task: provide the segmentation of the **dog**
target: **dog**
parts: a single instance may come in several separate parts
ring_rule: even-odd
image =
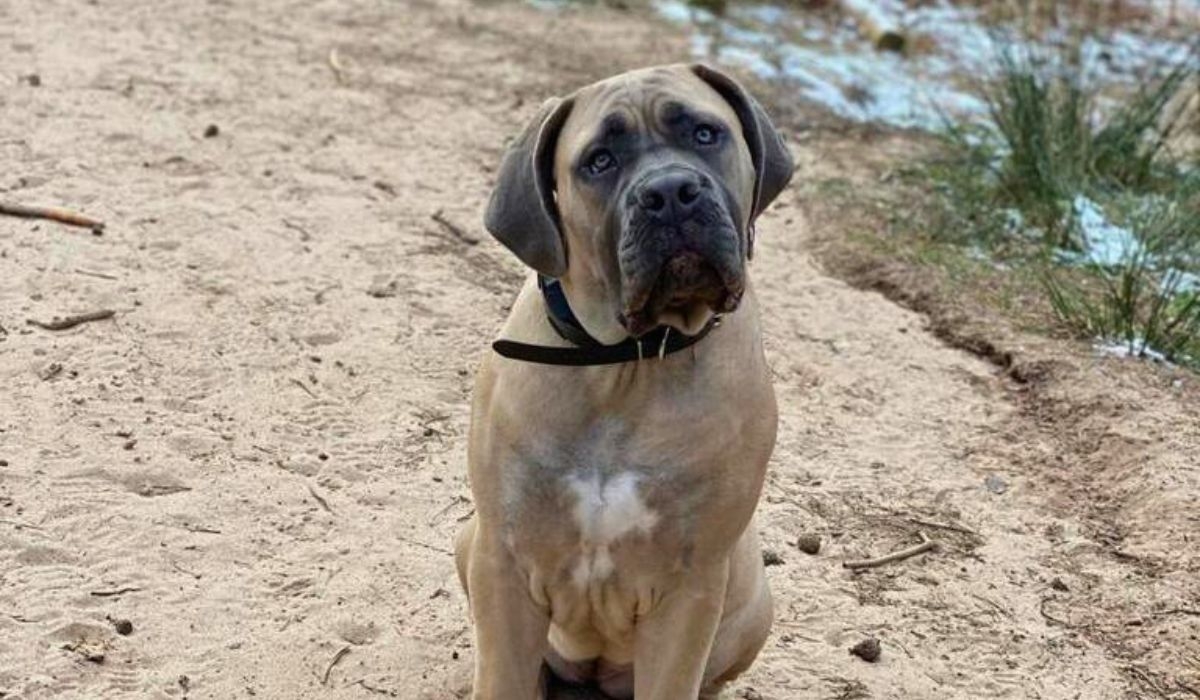
[[[769,634],[772,605],[753,516],[775,441],[777,410],[761,340],[758,312],[746,269],[753,252],[755,220],[791,180],[794,161],[765,111],[733,78],[708,66],[680,64],[628,72],[547,101],[506,151],[484,220],[490,233],[534,270],[515,302],[494,349],[480,364],[474,391],[468,451],[469,474],[476,512],[456,539],[456,562],[474,623],[476,646],[473,697],[479,700],[536,700],[553,684],[587,684],[613,699],[684,700],[715,698],[723,686],[750,666]]]

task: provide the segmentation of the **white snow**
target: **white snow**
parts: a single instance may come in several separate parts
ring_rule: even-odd
[[[1132,357],[1150,360],[1166,364],[1170,364],[1165,355],[1146,344],[1145,340],[1139,337],[1129,341],[1111,340],[1098,340],[1093,346],[1098,355],[1126,358]]]
[[[660,0],[655,7],[668,20],[692,26],[697,37],[692,46],[697,57],[742,66],[765,78],[793,85],[799,94],[845,118],[857,121],[876,121],[904,128],[941,130],[947,117],[978,118],[987,114],[986,104],[976,95],[973,82],[992,74],[997,64],[998,44],[1018,41],[1013,27],[988,28],[976,8],[957,6],[946,0],[909,7],[898,0],[854,0],[855,10],[891,27],[899,21],[911,42],[932,47],[905,55],[875,49],[850,21],[831,24],[814,13],[768,5],[732,4],[722,17],[676,0]],[[1147,72],[1180,61],[1189,54],[1187,45],[1120,29],[1102,37],[1086,38],[1081,48],[1093,79],[1105,83],[1132,84]],[[1065,44],[1070,40],[1064,30],[1046,36],[1046,44]]]
[[[1072,206],[1081,237],[1082,253],[1059,251],[1059,257],[1067,261],[1086,262],[1105,267],[1116,267],[1142,251],[1142,244],[1129,229],[1111,223],[1100,206],[1083,195],[1077,195],[1073,201]]]

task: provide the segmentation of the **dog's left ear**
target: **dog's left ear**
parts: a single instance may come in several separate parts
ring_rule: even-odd
[[[751,222],[776,198],[792,178],[794,167],[793,160],[780,134],[761,105],[734,79],[719,71],[702,64],[694,64],[691,68],[694,73],[719,93],[731,105],[741,122],[744,136],[750,151],[756,173],[756,182],[754,202],[751,214]]]

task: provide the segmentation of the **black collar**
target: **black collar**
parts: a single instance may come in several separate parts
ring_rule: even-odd
[[[614,345],[604,345],[588,334],[571,309],[559,282],[539,275],[538,283],[544,299],[550,324],[560,336],[575,346],[567,348],[534,345],[502,339],[493,342],[493,350],[507,358],[542,364],[569,366],[587,366],[615,364],[655,357],[659,359],[695,344],[720,324],[720,316],[714,316],[705,327],[692,337],[663,324],[637,338],[630,337]]]

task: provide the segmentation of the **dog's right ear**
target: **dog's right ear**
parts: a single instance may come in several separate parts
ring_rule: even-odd
[[[566,249],[555,198],[554,161],[558,135],[571,110],[574,98],[554,98],[545,102],[507,151],[500,168],[496,184],[490,198],[485,216],[485,226],[490,233],[526,264],[543,275],[559,278],[567,269]]]

